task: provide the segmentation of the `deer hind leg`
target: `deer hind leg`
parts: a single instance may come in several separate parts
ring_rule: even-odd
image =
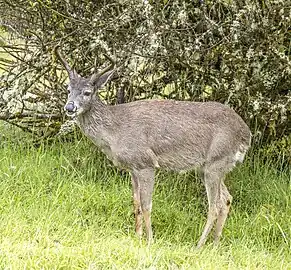
[[[214,238],[215,244],[218,244],[219,240],[221,236],[224,225],[226,220],[228,216],[229,211],[232,201],[232,197],[228,191],[227,188],[223,182],[223,180],[220,185],[221,185],[220,188],[221,192],[219,208],[218,216],[216,226],[214,234]]]
[[[154,170],[153,168],[149,168],[147,169],[135,170],[134,174],[137,178],[139,183],[140,199],[140,203],[142,212],[145,222],[145,227],[148,241],[151,242],[153,237],[151,222],[152,197],[153,190],[154,184]]]
[[[220,196],[220,184],[218,174],[209,172],[204,172],[204,178],[207,195],[208,201],[208,212],[206,224],[204,228],[201,236],[197,245],[197,248],[201,248],[205,243],[210,232],[211,231],[218,216],[218,207],[217,207]]]
[[[138,178],[136,177],[134,173],[132,173],[131,178],[132,182],[133,198],[134,209],[135,221],[135,230],[136,234],[140,237],[142,237],[142,213],[140,197],[140,186]]]
[[[226,173],[230,171],[233,165],[229,160],[228,156],[225,159],[218,160],[215,162],[206,165],[204,169],[204,182],[206,189],[208,200],[209,208],[208,212],[207,221],[197,246],[199,248],[204,245],[206,241],[209,234],[213,227],[216,221],[215,235],[214,233],[215,243],[218,243],[220,237],[228,214],[232,198],[223,182],[223,179]]]

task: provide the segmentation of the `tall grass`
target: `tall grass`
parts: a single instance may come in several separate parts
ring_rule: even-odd
[[[153,202],[153,226],[156,242],[149,248],[145,241],[139,241],[134,234],[134,222],[130,179],[127,174],[116,169],[85,139],[70,143],[57,142],[35,148],[24,138],[18,141],[1,138],[0,147],[0,269],[230,269],[291,269],[290,249],[291,245],[291,184],[289,167],[285,171],[277,170],[280,166],[250,153],[247,161],[227,176],[226,182],[234,198],[231,214],[226,224],[221,245],[215,249],[210,242],[201,250],[196,250],[195,246],[205,222],[207,205],[204,187],[194,173],[180,175],[160,171],[157,176]]]

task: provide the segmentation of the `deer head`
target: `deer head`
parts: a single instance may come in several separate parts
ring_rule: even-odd
[[[68,74],[69,78],[68,93],[68,97],[67,102],[64,108],[68,116],[75,117],[85,113],[90,110],[92,101],[96,95],[96,91],[109,81],[115,70],[115,61],[107,55],[103,55],[112,63],[102,70],[86,78],[81,76],[73,69],[69,65],[63,56],[60,51],[59,46],[55,47],[55,53],[58,58],[66,70]]]

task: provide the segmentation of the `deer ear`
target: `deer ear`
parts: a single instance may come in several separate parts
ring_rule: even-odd
[[[112,79],[113,75],[115,72],[115,70],[111,70],[107,72],[102,75],[98,78],[95,77],[95,74],[93,74],[90,80],[91,82],[95,87],[97,89],[101,88],[101,87]]]

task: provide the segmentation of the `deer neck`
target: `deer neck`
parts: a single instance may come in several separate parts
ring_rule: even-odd
[[[113,118],[112,113],[108,105],[107,105],[101,101],[98,97],[94,97],[92,100],[91,108],[86,112],[78,117],[77,121],[82,131],[83,131],[85,135],[89,137],[93,140],[97,140],[95,139],[98,138],[102,139],[102,138],[107,136],[113,124]]]

